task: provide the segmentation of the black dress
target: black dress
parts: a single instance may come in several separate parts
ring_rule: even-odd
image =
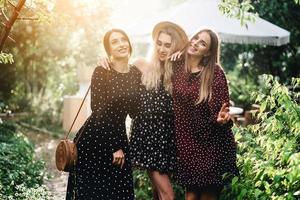
[[[87,122],[77,146],[78,150],[78,160],[75,169],[69,175],[67,194],[67,199],[86,200],[134,200],[133,180],[130,160],[128,143],[125,126],[125,119],[127,115],[134,111],[136,104],[136,100],[140,85],[141,74],[136,67],[131,67],[129,73],[120,73],[114,70],[108,71],[101,67],[97,67],[93,74],[91,84],[91,103],[92,113]],[[125,155],[125,163],[122,169],[118,166],[112,165],[113,153],[121,148]]]
[[[133,167],[150,170],[151,171],[153,170],[168,174],[173,173],[176,159],[175,144],[175,134],[174,115],[172,105],[172,97],[164,88],[164,87],[161,81],[160,87],[156,90],[148,90],[144,87],[142,87],[141,92],[140,103],[138,107],[138,114],[133,121],[130,140],[130,147]]]

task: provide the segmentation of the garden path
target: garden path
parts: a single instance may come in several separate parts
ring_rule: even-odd
[[[66,191],[68,174],[66,173],[60,172],[56,169],[55,162],[55,153],[56,145],[58,144],[59,140],[47,134],[33,131],[28,132],[24,134],[35,144],[35,152],[38,159],[42,159],[45,161],[46,171],[47,174],[45,179],[44,182],[47,187],[53,196],[53,200],[64,200],[65,198],[65,193]]]

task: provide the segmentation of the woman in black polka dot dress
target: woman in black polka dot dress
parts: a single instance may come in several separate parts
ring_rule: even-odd
[[[206,29],[199,32],[192,37],[186,51],[185,60],[181,61],[175,63],[175,69],[173,80],[173,91],[174,109],[176,117],[176,142],[178,163],[177,166],[177,179],[179,183],[187,189],[186,200],[208,199],[212,200],[216,199],[225,183],[222,178],[223,173],[228,173],[234,175],[238,175],[238,170],[236,164],[236,146],[231,128],[233,122],[227,123],[229,116],[225,111],[226,104],[229,104],[229,96],[227,82],[224,72],[219,64],[219,42],[217,34],[210,30]]]
[[[136,117],[134,117],[131,132],[130,143],[131,155],[133,167],[147,170],[153,185],[157,198],[167,200],[174,200],[174,194],[169,176],[174,173],[176,162],[175,133],[173,105],[172,104],[172,83],[171,78],[173,74],[172,64],[168,58],[172,53],[182,50],[189,41],[183,29],[174,23],[168,22],[161,22],[156,25],[153,30],[152,35],[154,42],[154,50],[151,62],[139,58],[134,64],[142,73],[142,87],[140,91],[139,103]],[[108,65],[107,60],[103,58],[98,65]]]
[[[128,65],[128,59],[132,51],[129,39],[123,31],[118,29],[114,29],[107,32],[104,38],[104,46],[106,51],[112,62],[111,70],[109,71],[101,67],[97,67],[92,75],[91,88],[91,103],[92,113],[87,122],[77,146],[78,150],[78,160],[74,170],[70,172],[67,191],[67,199],[92,200],[134,200],[133,181],[127,136],[125,128],[125,119],[128,114],[133,113],[137,103],[137,99],[141,78],[141,74],[137,68]]]

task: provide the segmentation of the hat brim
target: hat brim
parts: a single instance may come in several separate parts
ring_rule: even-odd
[[[178,25],[172,22],[166,21],[162,21],[164,22],[160,22],[154,26],[152,33],[152,38],[154,39],[157,34],[159,34],[160,31],[165,28],[171,27],[181,36],[182,40],[184,40],[188,41],[188,37],[184,30]]]

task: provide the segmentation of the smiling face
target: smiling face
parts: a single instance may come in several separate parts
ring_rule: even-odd
[[[172,40],[171,36],[165,33],[161,32],[158,37],[156,43],[155,47],[156,49],[157,54],[160,61],[165,61],[170,54],[171,52]]]
[[[112,32],[109,38],[109,52],[111,56],[115,59],[126,58],[128,58],[130,54],[130,46],[129,42],[125,36],[122,33],[118,32]]]
[[[199,56],[201,57],[209,55],[210,51],[211,43],[211,39],[210,34],[204,31],[197,34],[191,39],[190,44],[187,50],[187,53],[190,55],[195,56]]]

